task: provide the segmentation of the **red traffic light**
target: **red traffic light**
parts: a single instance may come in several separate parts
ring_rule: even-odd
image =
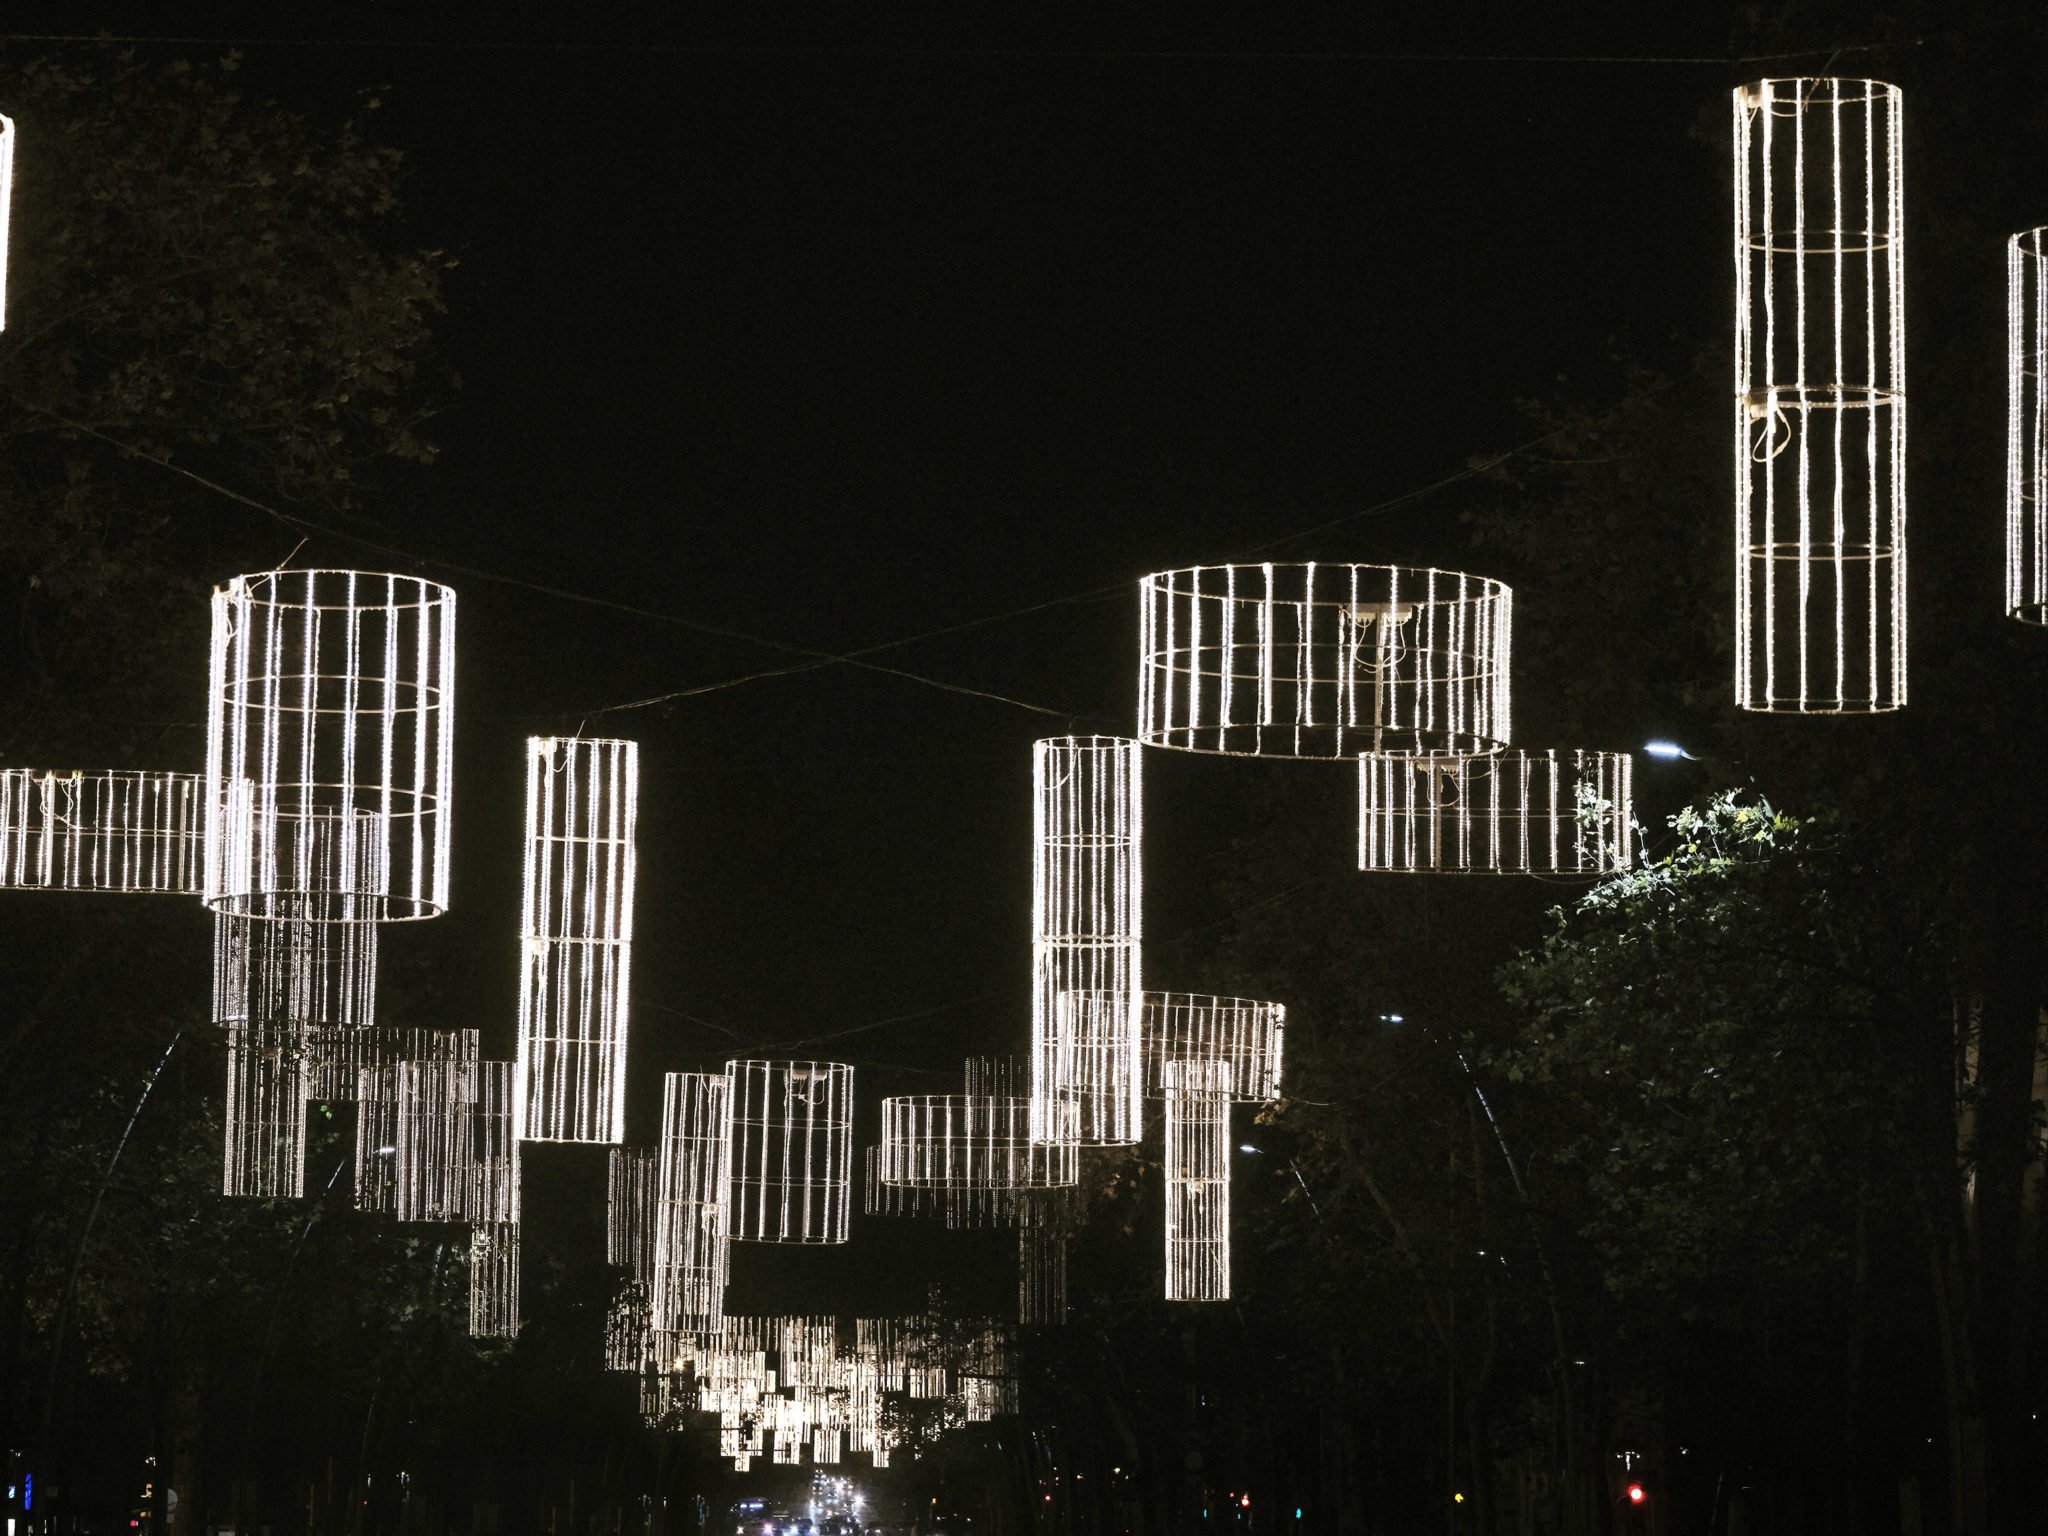
[[[1640,1483],[1631,1483],[1627,1486],[1626,1493],[1628,1501],[1633,1505],[1639,1505],[1645,1502],[1647,1497],[1645,1489]]]

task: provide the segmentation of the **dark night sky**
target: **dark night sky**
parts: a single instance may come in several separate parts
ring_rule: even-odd
[[[1022,1046],[1027,1021],[1029,742],[1066,731],[1129,731],[1135,695],[1135,579],[1147,570],[1230,557],[1412,490],[1529,435],[1515,402],[1603,372],[1615,337],[1667,365],[1673,329],[1711,329],[1729,304],[1723,173],[1726,87],[1761,71],[1734,65],[1439,62],[1289,57],[1294,50],[1727,55],[1731,25],[1426,27],[1376,32],[1350,19],[1299,32],[975,37],[900,9],[861,36],[633,20],[628,12],[356,5],[311,7],[285,21],[232,6],[94,14],[144,32],[339,39],[341,46],[247,46],[249,86],[330,116],[374,91],[373,135],[408,153],[410,235],[459,255],[440,341],[465,384],[439,427],[442,462],[370,516],[393,545],[708,625],[839,652],[1109,587],[1113,592],[887,652],[885,663],[1045,707],[1050,715],[837,665],[614,715],[603,707],[788,663],[785,653],[500,584],[449,576],[463,603],[455,910],[386,941],[386,953],[510,1054],[521,737],[533,731],[632,735],[644,745],[632,1136],[651,1137],[661,1069],[718,1062],[731,1044],[822,1037],[902,1014],[920,1017],[812,1049],[863,1063],[865,1117],[882,1091],[944,1091],[959,1055]],[[1148,932],[1157,939],[1217,915],[1198,882],[1228,762],[1151,757]],[[1276,558],[1461,562],[1465,538],[1424,500],[1273,549]],[[314,542],[299,563],[380,565],[341,541]],[[1328,875],[1342,875],[1352,830],[1333,827]],[[1618,719],[1605,747],[1638,743],[1641,723]]]

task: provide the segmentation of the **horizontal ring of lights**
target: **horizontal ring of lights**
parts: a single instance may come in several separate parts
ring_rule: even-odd
[[[185,773],[114,771],[56,773],[24,769],[0,770],[0,888],[199,895],[203,862],[203,823],[200,776]]]
[[[2013,234],[2007,241],[2008,309],[2008,410],[2006,614],[2025,623],[2048,624],[2048,226]]]
[[[1599,878],[1630,868],[1633,844],[1632,757],[1627,753],[1514,751],[1482,756],[1360,756],[1358,866],[1368,872],[1520,875]]]
[[[850,1222],[854,1068],[838,1062],[735,1060],[727,1062],[731,1124],[729,1230],[732,1241],[814,1244],[847,1242]]]
[[[1073,1135],[1079,1108],[1071,1099],[1045,1106],[1047,1139],[1033,1143],[1031,1100],[970,1095],[894,1096],[883,1100],[879,1178],[883,1184],[935,1190],[1016,1190],[1070,1187],[1078,1181],[1078,1144]]]
[[[1161,572],[1142,577],[1138,738],[1149,745],[1228,755],[1339,759],[1365,752],[1491,751],[1510,740],[1511,591],[1501,582],[1456,571],[1377,565],[1311,563],[1206,566]]]
[[[1279,1003],[1195,993],[1145,992],[1141,1001],[1144,1087],[1149,1097],[1164,1097],[1169,1069],[1176,1064],[1207,1064],[1220,1072],[1221,1089],[1236,1101],[1270,1102],[1279,1099],[1286,1009]]]
[[[1736,302],[1735,415],[1736,701],[1743,709],[1795,713],[1867,713],[1903,708],[1907,697],[1906,431],[1901,92],[1884,82],[1856,78],[1765,79],[1733,91]]]
[[[204,809],[206,813],[204,896],[215,909],[255,916],[290,915],[318,921],[383,921],[432,917],[447,907],[452,771],[455,593],[418,577],[341,570],[279,571],[236,576],[214,592]]]

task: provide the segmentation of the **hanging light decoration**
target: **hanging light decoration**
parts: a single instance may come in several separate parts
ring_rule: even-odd
[[[354,1097],[359,1070],[384,1050],[395,1060],[407,1052],[391,1049],[400,1042],[417,1043],[424,1031],[380,1031],[374,1027],[378,938],[375,924],[327,924],[288,919],[253,919],[221,913],[215,916],[214,1010],[216,1021],[229,1027],[257,1020],[294,1031],[309,1099],[342,1100]]]
[[[230,1024],[227,1029],[227,1088],[224,1116],[223,1194],[230,1197],[297,1198],[303,1193],[307,1075],[300,1032],[287,1021],[259,1018]]]
[[[0,888],[199,895],[203,841],[199,776],[179,773],[114,771],[57,773],[23,769],[0,770]]]
[[[0,331],[5,331],[9,228],[14,150],[14,129],[12,120],[0,114]]]
[[[520,1134],[527,1140],[618,1142],[623,1136],[629,980],[634,900],[638,743],[611,739],[529,738],[527,745],[526,839],[519,1047]]]
[[[396,1215],[400,1221],[458,1222],[466,1220],[475,1162],[473,1123],[480,1065],[474,1061],[408,1061],[397,1064]]]
[[[479,1338],[514,1338],[520,1329],[520,1227],[518,1222],[481,1221],[471,1229],[469,1247],[469,1335]]]
[[[837,1062],[734,1060],[726,1064],[731,1122],[729,1233],[733,1241],[801,1243],[842,1243],[849,1235],[854,1067]]]
[[[613,1297],[607,1316],[607,1370],[639,1372],[650,1366],[649,1335],[653,1325],[650,1295],[654,1269],[655,1197],[658,1164],[655,1150],[623,1147],[610,1149],[608,1162],[607,1263],[625,1271],[626,1278]]]
[[[1737,600],[1736,699],[1744,709],[1799,713],[1867,713],[1901,708],[1907,701],[1904,298],[1901,92],[1887,83],[1856,78],[1765,79],[1733,91],[1736,297],[1735,439]]]
[[[356,1101],[366,1072],[409,1059],[435,1059],[448,1032],[415,1027],[375,1026],[308,1030],[308,1051],[313,1070],[312,1095],[317,1099],[339,1102]],[[320,932],[361,935],[375,933],[373,925],[321,925]]]
[[[473,1159],[465,1208],[468,1219],[479,1225],[514,1226],[521,1220],[521,1157],[513,1119],[514,1063],[507,1061],[481,1061],[476,1064],[475,1097],[472,1113]]]
[[[410,1054],[383,1055],[361,1069],[358,1076],[354,1166],[354,1200],[357,1208],[371,1214],[396,1215],[398,1211],[398,1160],[401,1140],[399,1111],[400,1065],[407,1059],[474,1068],[479,1056],[479,1032],[473,1029],[409,1031],[402,1036]]]
[[[1077,1102],[1068,1098],[1047,1105],[1047,1140],[1034,1142],[1031,1133],[1032,1106],[1029,1098],[998,1098],[975,1095],[938,1095],[883,1098],[879,1177],[884,1184],[943,1191],[989,1190],[1012,1191],[1073,1186],[1078,1180]]]
[[[716,1323],[723,1315],[723,1297],[729,1272],[728,1202],[731,1179],[731,1081],[725,1074],[671,1073],[664,1078],[664,1108],[655,1187],[651,1298],[653,1325],[659,1331]]]
[[[1063,1326],[1068,1318],[1068,1247],[1072,1224],[1065,1218],[1070,1203],[1049,1197],[1027,1198],[1019,1207],[1018,1233],[1019,1253],[1019,1322],[1037,1326]]]
[[[1165,1096],[1169,1067],[1176,1064],[1201,1064],[1219,1071],[1224,1090],[1233,1100],[1267,1102],[1279,1099],[1286,1010],[1283,1004],[1234,997],[1190,993],[1146,992],[1142,998],[1145,1092],[1154,1097]]]
[[[2006,613],[2033,625],[2048,623],[2048,226],[2012,234],[2007,243],[2008,309],[2008,379],[2009,393],[2007,485]]]
[[[1459,572],[1391,566],[1312,563],[1192,567],[1142,577],[1138,737],[1147,744],[1210,753],[1301,758],[1348,758],[1363,752],[1492,751],[1510,740],[1511,592],[1503,583]]]
[[[1166,1299],[1170,1301],[1228,1300],[1231,1295],[1229,1125],[1231,1069],[1223,1063],[1169,1061],[1165,1067]]]
[[[326,921],[382,921],[436,916],[448,903],[455,595],[448,588],[416,578],[350,571],[279,571],[237,576],[213,593],[203,894],[211,907],[244,915]],[[324,828],[339,836],[338,846],[325,847]]]
[[[1043,1141],[1053,1133],[1053,1104],[1069,1097],[1078,1104],[1075,1137],[1084,1145],[1133,1144],[1141,1135],[1136,996],[1142,984],[1142,775],[1139,743],[1128,739],[1096,736],[1046,739],[1034,743],[1032,1136]],[[1060,1012],[1060,998],[1075,990],[1101,993],[1110,1001],[1083,1017]]]
[[[1597,879],[1630,868],[1633,844],[1632,757],[1625,753],[1508,751],[1483,756],[1365,754],[1359,758],[1359,868],[1377,872],[1519,874]]]

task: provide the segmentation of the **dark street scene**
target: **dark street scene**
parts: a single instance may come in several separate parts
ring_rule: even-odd
[[[2048,1536],[2048,9],[1983,3],[1218,7],[542,5],[530,0],[10,0],[0,8],[0,1536]]]

